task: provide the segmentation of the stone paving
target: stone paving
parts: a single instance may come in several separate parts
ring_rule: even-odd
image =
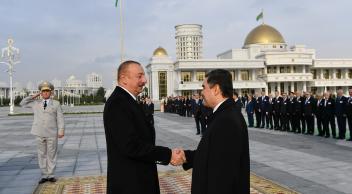
[[[286,186],[299,192],[312,194],[317,193],[352,193],[352,143],[341,140],[327,139],[314,136],[298,135],[290,133],[251,128],[249,131],[252,172]],[[33,116],[7,116],[8,108],[0,108],[0,193],[6,194],[10,193],[23,194],[32,193],[35,188],[40,177],[40,172],[38,168],[35,143],[34,138],[30,133]],[[102,118],[102,114],[88,114],[84,115],[65,115],[66,129],[66,136],[59,141],[59,152],[56,173],[59,177],[94,175],[105,175],[107,161],[105,139]],[[186,149],[195,149],[200,139],[195,133],[195,124],[193,118],[186,118],[172,114],[156,112],[155,117],[157,136],[157,144],[172,147],[182,147]],[[158,166],[158,171],[180,170],[182,167]],[[98,107],[84,107],[85,110],[102,110],[102,106]],[[81,107],[76,107],[68,111],[80,111]]]

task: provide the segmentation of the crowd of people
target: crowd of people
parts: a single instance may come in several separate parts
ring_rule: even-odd
[[[347,123],[351,135],[352,131],[352,89],[349,89],[349,97],[344,96],[344,90],[338,89],[336,97],[328,91],[321,95],[313,95],[309,92],[295,92],[283,93],[275,92],[275,96],[267,95],[263,92],[259,95],[251,95],[239,96],[235,91],[233,96],[237,109],[246,113],[248,120],[248,127],[262,128],[311,135],[315,135],[315,129],[317,129],[317,135],[326,138],[332,137],[336,139],[345,139],[352,142],[352,137],[346,137],[347,127]],[[207,120],[212,113],[212,110],[204,106],[202,102],[202,97],[195,93],[192,97],[184,96],[170,97],[162,101],[165,112],[178,114],[185,117],[194,117],[196,123],[197,135],[205,132],[207,124]]]
[[[336,98],[329,91],[321,95],[312,96],[310,92],[303,92],[303,95],[299,92],[282,93],[276,92],[274,98],[272,95],[266,96],[264,92],[262,92],[261,96],[255,96],[249,95],[245,105],[245,109],[247,114],[249,127],[263,128],[313,135],[316,127],[318,132],[317,135],[327,138],[331,136],[336,139],[346,139],[347,120],[351,135],[352,127],[352,89],[349,89],[349,97],[345,97],[342,89],[338,89]],[[346,141],[352,141],[351,136]],[[337,120],[338,134],[336,128],[336,122]],[[255,126],[254,124],[254,115],[256,120]]]

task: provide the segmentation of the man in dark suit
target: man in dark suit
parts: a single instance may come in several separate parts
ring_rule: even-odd
[[[307,131],[306,135],[307,134],[312,135],[314,134],[314,114],[316,106],[316,101],[310,94],[310,92],[306,92],[306,100],[304,104],[303,111],[304,116],[306,121]]]
[[[197,131],[196,135],[200,135],[201,127],[200,129],[201,125],[201,119],[202,113],[201,111],[202,101],[199,97],[199,94],[195,94],[194,97],[194,98],[191,103],[192,105],[192,113],[195,119],[196,125],[196,129]]]
[[[299,120],[298,128],[298,132],[304,134],[306,131],[306,124],[305,119],[303,115],[303,109],[305,102],[306,99],[305,96],[306,91],[305,93],[304,91],[302,95],[299,91],[296,93],[297,101],[297,108],[296,110],[298,111],[297,116]],[[299,106],[301,107],[298,107]]]
[[[352,141],[352,88],[350,88],[349,91],[349,98],[347,100],[346,111],[348,123],[350,135],[350,138],[346,140],[348,141]]]
[[[288,108],[289,98],[288,100],[287,95],[288,94],[284,93],[282,95],[282,101],[280,107],[280,128],[282,131],[286,131],[289,130],[289,121],[288,112]]]
[[[317,121],[318,136],[324,136],[324,134],[322,128],[322,124],[323,122],[322,117],[322,113],[324,106],[324,100],[321,95],[317,95],[317,107],[315,113],[315,114]]]
[[[274,124],[274,129],[276,130],[280,130],[280,108],[282,101],[283,100],[278,91],[276,91],[275,94],[275,98],[273,99],[274,105],[273,103],[273,108]]]
[[[142,67],[137,61],[125,61],[118,67],[118,85],[107,101],[105,105],[103,118],[106,138],[108,163],[107,176],[107,194],[127,194],[144,193],[153,194],[160,193],[159,186],[156,163],[166,165],[171,161],[173,163],[183,163],[183,158],[181,152],[175,150],[171,151],[169,148],[155,145],[155,129],[145,116],[142,108],[137,103],[136,98],[142,91],[146,81],[145,75]]]
[[[267,105],[265,110],[266,116],[266,129],[269,129],[270,126],[270,129],[273,129],[273,106],[274,102],[271,94],[270,93],[268,101],[268,105]]]
[[[239,100],[238,93],[236,92],[233,93],[233,98],[235,102],[236,107],[236,111],[237,111],[241,112],[242,108],[242,104],[240,98]]]
[[[343,96],[343,91],[342,89],[338,89],[335,104],[335,115],[336,115],[339,132],[338,140],[339,139],[345,139],[346,129],[346,119],[347,121],[346,112],[347,97]]]
[[[153,118],[154,112],[154,104],[149,97],[146,97],[145,99],[145,103],[144,103],[143,107],[145,114],[146,117],[154,127],[154,116]]]
[[[253,119],[254,110],[255,100],[254,100],[252,95],[248,95],[248,101],[246,107],[246,111],[248,119],[248,127],[254,127],[254,117]]]
[[[244,119],[241,113],[235,110],[236,106],[232,97],[233,89],[231,75],[228,71],[220,69],[212,71],[206,75],[206,79],[204,80],[202,94],[204,98],[204,104],[209,107],[213,108],[213,112],[206,132],[203,136],[198,146],[197,150],[191,151],[190,150],[184,151],[186,156],[187,162],[182,165],[185,170],[193,168],[192,177],[192,183],[191,194],[204,194],[227,193],[249,194],[249,148],[247,127]]]
[[[261,122],[261,117],[260,102],[260,97],[257,93],[254,98],[254,109],[256,120],[256,128],[260,128]]]
[[[259,99],[260,104],[261,116],[261,128],[264,128],[265,127],[266,119],[266,114],[265,109],[266,111],[269,101],[269,100],[268,96],[266,96],[264,91],[261,92],[261,97]]]
[[[331,131],[333,138],[337,138],[336,135],[335,115],[335,102],[331,97],[331,96],[330,92],[326,92],[324,95],[324,102],[323,100],[324,105],[322,113],[323,125],[323,129],[325,137],[328,138],[330,137],[329,125],[330,123]]]

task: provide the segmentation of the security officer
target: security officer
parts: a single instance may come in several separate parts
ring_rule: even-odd
[[[21,102],[20,105],[27,108],[32,108],[34,113],[34,120],[32,128],[31,133],[36,136],[38,156],[38,160],[39,166],[42,172],[42,177],[39,184],[49,181],[50,182],[56,182],[56,177],[55,179],[54,173],[56,165],[57,157],[58,138],[64,137],[64,119],[60,103],[57,101],[50,98],[55,87],[50,83],[45,81],[40,84],[38,88],[40,92],[38,94],[24,98]],[[41,94],[42,99],[35,99]]]
[[[349,91],[349,98],[347,100],[346,111],[348,122],[349,129],[350,133],[350,138],[346,140],[348,141],[352,141],[352,88],[350,88]]]
[[[339,139],[345,139],[346,129],[346,109],[347,99],[344,95],[343,97],[343,91],[340,87],[337,92],[337,95],[335,103],[335,115],[336,115],[339,132],[338,140]]]
[[[314,98],[310,95],[310,92],[306,92],[306,98],[303,109],[303,113],[305,118],[307,129],[307,133],[305,134],[313,135],[314,133],[314,114],[316,106],[316,102]]]
[[[331,127],[331,131],[333,138],[336,138],[336,133],[335,116],[334,118],[335,110],[335,102],[331,97],[330,92],[326,92],[325,94],[324,92],[324,107],[322,113],[323,124],[323,128],[324,134],[326,138],[330,137],[329,125],[329,123]]]

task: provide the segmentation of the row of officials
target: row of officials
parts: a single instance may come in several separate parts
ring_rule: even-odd
[[[315,124],[318,131],[317,135],[328,138],[331,136],[336,139],[346,139],[346,134],[347,122],[351,136],[346,141],[352,141],[352,88],[350,88],[348,97],[344,96],[342,89],[338,89],[336,97],[333,97],[330,92],[326,92],[322,95],[318,95],[312,96],[310,92],[303,92],[303,95],[299,92],[282,93],[276,92],[274,98],[272,95],[266,96],[263,91],[260,96],[257,97],[249,95],[246,104],[245,108],[248,118],[248,127],[264,128],[313,135],[315,130]],[[254,127],[254,115],[256,119],[256,124]],[[338,128],[338,134],[336,130],[336,121]]]

